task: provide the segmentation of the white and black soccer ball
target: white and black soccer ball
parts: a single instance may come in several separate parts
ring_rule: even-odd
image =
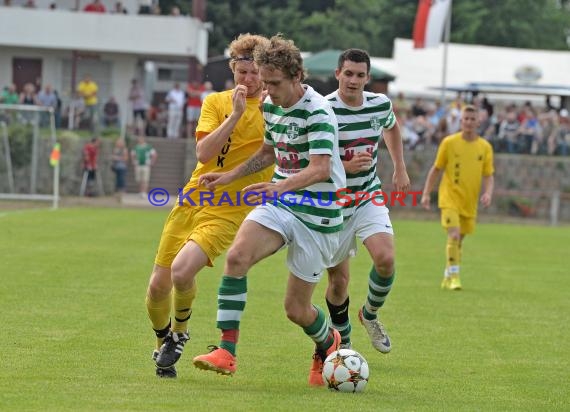
[[[366,387],[369,377],[369,369],[368,364],[364,357],[357,352],[351,349],[341,349],[332,353],[325,359],[323,367],[323,377],[329,389],[342,392],[362,392]]]

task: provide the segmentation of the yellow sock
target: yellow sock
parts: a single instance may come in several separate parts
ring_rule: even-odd
[[[160,301],[156,301],[151,298],[147,291],[146,302],[147,312],[156,336],[156,348],[159,349],[162,344],[163,340],[170,328],[170,316],[172,305],[172,294],[170,294],[164,299]]]
[[[459,241],[455,239],[448,237],[447,241],[446,250],[446,254],[447,270],[450,275],[452,274],[454,275],[459,273],[460,259],[460,250]]]
[[[187,331],[187,324],[192,312],[192,305],[196,296],[197,288],[196,281],[194,284],[188,291],[181,291],[175,288],[174,289],[174,308],[175,314],[173,326],[172,328],[173,332],[181,333]]]

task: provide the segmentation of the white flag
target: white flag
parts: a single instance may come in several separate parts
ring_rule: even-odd
[[[446,20],[451,7],[451,0],[419,0],[418,10],[416,15],[413,34],[414,48],[419,48],[436,47],[441,43]]]

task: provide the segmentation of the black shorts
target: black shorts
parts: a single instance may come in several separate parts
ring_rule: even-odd
[[[96,178],[96,170],[86,170],[87,174],[87,179],[88,181],[95,180]]]
[[[139,117],[144,121],[146,117],[146,114],[144,109],[140,109],[142,110],[133,110],[133,117],[135,120],[138,116]]]

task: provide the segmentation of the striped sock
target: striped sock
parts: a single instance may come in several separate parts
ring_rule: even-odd
[[[349,306],[349,297],[347,297],[346,301],[340,305],[334,305],[327,300],[326,301],[330,316],[331,322],[331,326],[339,331],[341,338],[341,344],[346,344],[350,343],[351,325],[349,318],[349,314],[348,310]]]
[[[384,305],[385,300],[391,289],[395,276],[395,272],[388,278],[380,277],[374,266],[373,266],[370,272],[369,279],[369,289],[367,298],[363,310],[363,317],[368,320],[373,320],[377,318],[377,310]]]
[[[317,312],[317,316],[314,322],[310,325],[302,329],[314,342],[319,350],[327,350],[334,343],[334,339],[331,328],[329,326],[326,321],[326,318],[324,312],[319,306],[313,305],[314,308]]]
[[[235,357],[240,322],[247,299],[247,277],[237,278],[223,275],[218,293],[217,327],[222,330],[222,335],[220,347],[227,350]]]

